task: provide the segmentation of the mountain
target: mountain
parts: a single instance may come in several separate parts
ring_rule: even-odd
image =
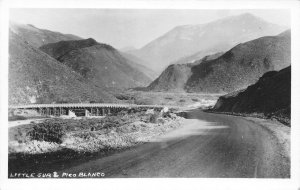
[[[264,115],[269,117],[274,116],[280,119],[290,120],[291,98],[291,66],[286,68],[279,71],[271,71],[266,73],[254,84],[249,87],[243,91],[238,93],[225,95],[220,97],[214,107],[215,111],[227,112],[242,113],[263,113]]]
[[[171,63],[172,64],[178,64],[195,63],[200,61],[198,60],[207,60],[205,59],[209,58],[209,60],[214,59],[222,55],[224,53],[222,52],[214,53],[212,52],[216,52],[215,48],[214,50],[202,51],[200,51],[188,56],[182,57],[179,59]]]
[[[119,50],[119,51],[124,52],[134,51],[138,49],[133,46],[127,46],[125,47],[124,47],[120,49]]]
[[[192,67],[196,65],[200,64],[204,61],[208,61],[216,58],[222,55],[222,53],[217,53],[212,55],[206,56],[201,59],[195,61],[191,63],[187,62],[188,63],[178,64],[172,64],[167,67],[158,78],[151,83],[147,88],[147,90],[154,91],[166,91],[181,92],[185,91],[185,85],[189,78],[191,77],[192,73]],[[177,61],[180,62],[184,60],[182,60]],[[188,59],[190,58],[185,58]]]
[[[269,36],[263,37],[244,43],[238,45],[228,51],[218,58],[213,60],[203,62],[200,64],[193,67],[191,76],[186,83],[185,88],[187,91],[198,92],[213,92],[218,93],[231,92],[236,90],[245,88],[251,84],[255,83],[261,75],[269,71],[283,69],[291,64],[291,37],[290,30],[276,36]]]
[[[116,49],[109,45],[96,42],[94,39],[88,38],[90,39],[80,40],[62,41],[55,43],[50,43],[40,47],[40,51],[41,50],[56,59],[63,64],[69,67],[75,72],[79,74],[86,79],[91,81],[101,87],[110,88],[129,88],[143,86],[147,85],[151,82],[150,78],[136,68],[134,67],[138,63],[133,63],[129,60],[122,56]]]
[[[63,56],[70,52],[70,51],[85,48],[90,47],[96,45],[101,45],[106,48],[109,49],[114,49],[110,46],[105,44],[100,44],[95,40],[91,38],[87,38],[89,39],[79,40],[61,41],[55,43],[51,43],[44,45],[39,48],[40,50],[46,53],[52,57],[56,59],[60,59]]]
[[[51,30],[40,29],[32,25],[28,24],[27,25],[23,24],[19,24],[11,22],[10,23],[10,27],[9,25],[10,30],[17,34],[33,46],[37,48],[41,46],[49,43],[53,43],[64,40],[64,41],[71,40],[80,40],[81,38],[77,36],[70,34],[64,34],[57,32],[49,31]]]
[[[137,69],[143,73],[149,78],[152,80],[150,81],[152,81],[158,77],[158,73],[154,71],[145,65],[149,65],[149,63],[129,53],[121,52],[122,56],[129,60],[128,62],[132,67]]]
[[[255,83],[261,75],[268,71],[275,70],[279,70],[288,66],[291,64],[291,42],[290,31],[286,31],[276,36],[269,36],[263,37],[237,45],[223,54],[216,54],[188,64],[175,64],[171,65],[153,82],[147,87],[148,90],[161,91],[183,91],[209,93],[226,93],[245,88],[249,85]]]
[[[197,52],[202,51],[215,50],[209,54],[211,54],[228,50],[239,43],[244,42],[264,36],[272,35],[276,35],[285,30],[286,28],[267,22],[260,18],[247,13],[241,15],[229,17],[215,21],[206,24],[178,26],[165,34],[149,43],[140,49],[131,51],[129,52],[150,63],[149,67],[154,70],[160,72],[167,67],[170,63],[175,61],[182,57],[188,56]]]
[[[88,102],[92,101],[97,102],[113,102],[117,100],[113,96],[106,92],[106,90],[95,85],[80,75],[76,73],[68,67],[60,63],[56,60],[38,49],[34,47],[17,34],[10,30],[9,41],[9,104],[47,103],[78,102]]]

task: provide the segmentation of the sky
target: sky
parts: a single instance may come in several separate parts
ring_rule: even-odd
[[[126,47],[132,47],[139,48],[169,31],[173,28],[180,25],[192,25],[206,23],[229,16],[246,13],[250,13],[270,22],[285,26],[290,26],[290,14],[289,10],[277,10],[273,9],[269,10],[201,10],[180,10],[138,9],[26,9],[10,9],[10,20],[14,22],[25,24],[31,24],[39,28],[77,35],[83,38],[93,38],[99,42],[109,44],[119,49]]]

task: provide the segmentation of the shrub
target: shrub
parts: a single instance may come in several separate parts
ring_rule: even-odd
[[[157,123],[158,117],[159,116],[158,113],[153,113],[155,114],[151,114],[150,117],[149,121],[152,123]]]
[[[158,118],[157,121],[159,123],[164,124],[165,122],[166,121],[162,118]]]
[[[85,140],[89,140],[97,137],[97,133],[89,131],[81,131],[72,135],[74,136],[72,137],[77,137],[81,138]]]
[[[170,118],[171,116],[170,112],[164,112],[162,115],[163,118]]]
[[[23,116],[18,115],[14,115],[9,117],[8,116],[8,121],[12,121],[21,120],[26,120],[27,118]]]
[[[129,100],[133,98],[129,95],[125,94],[116,94],[115,97],[120,100]]]
[[[148,98],[146,98],[142,99],[134,100],[134,103],[138,105],[150,105],[154,104],[152,99]]]
[[[31,140],[44,141],[49,142],[62,143],[61,137],[65,135],[65,130],[64,132],[62,125],[61,127],[61,123],[53,121],[47,121],[47,120],[43,123],[34,124],[32,130],[27,133],[27,136],[29,136]]]
[[[117,116],[123,116],[128,114],[128,110],[123,110],[119,112],[118,111]]]

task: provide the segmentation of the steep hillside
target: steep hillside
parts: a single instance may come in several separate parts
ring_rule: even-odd
[[[179,92],[184,91],[184,87],[187,80],[188,80],[192,73],[191,72],[191,65],[189,64],[173,64],[169,66],[168,67],[168,68],[163,71],[162,74],[147,87],[147,90],[154,91],[170,91]]]
[[[143,60],[129,53],[127,53],[121,52],[122,56],[124,57],[128,60],[128,64],[132,66],[132,67],[137,69],[143,73],[149,78],[150,78],[152,82],[154,79],[158,77],[158,73],[154,71],[147,66],[144,65],[148,65],[150,64]]]
[[[53,43],[64,40],[64,41],[71,40],[77,40],[81,39],[80,37],[70,34],[64,34],[57,32],[49,31],[51,30],[40,29],[32,25],[28,24],[28,25],[13,23],[11,21],[10,26],[10,30],[17,34],[22,38],[35,47],[39,47],[45,44],[52,43]]]
[[[181,92],[185,90],[185,85],[189,78],[191,77],[192,73],[192,67],[200,64],[204,61],[208,61],[216,58],[222,55],[222,53],[217,53],[212,55],[206,56],[201,59],[195,61],[191,63],[188,62],[184,64],[173,64],[167,67],[158,78],[151,83],[147,88],[147,90],[154,91],[168,91]],[[185,58],[188,59],[190,58]],[[182,61],[177,61],[180,62]]]
[[[51,57],[32,46],[26,41],[10,30],[9,43],[9,104],[43,103],[50,103],[57,102],[55,103],[68,102],[88,102],[92,101],[99,102],[111,102],[116,101],[114,97],[106,92],[106,90],[95,85],[78,74],[74,73],[69,67],[63,65]]]
[[[270,36],[264,37],[244,43],[238,45],[228,51],[220,57],[216,59],[202,62],[201,64],[192,67],[192,74],[186,84],[185,89],[190,92],[199,92],[218,93],[229,92],[245,88],[251,84],[255,83],[265,72],[273,70],[279,70],[288,66],[291,64],[291,41],[290,32],[288,31],[276,36]]]
[[[58,59],[69,52],[73,50],[79,49],[87,47],[90,47],[94,45],[102,45],[98,43],[93,39],[91,38],[88,39],[80,40],[61,41],[55,43],[51,43],[44,45],[39,48],[40,50],[46,53],[52,57],[56,59]],[[108,46],[110,45],[103,44],[107,48],[114,49],[111,47]]]
[[[227,112],[242,113],[262,113],[267,116],[274,116],[282,119],[290,119],[291,99],[291,68],[290,66],[286,68],[279,71],[271,71],[264,74],[255,84],[250,86],[245,90],[239,93],[226,95],[219,98],[214,108],[215,111]]]
[[[192,63],[199,64],[199,60],[203,61],[206,60],[210,60],[215,59],[219,57],[224,53],[222,52],[214,53],[212,53],[217,51],[215,50],[209,50],[207,51],[201,51],[188,56],[183,57],[171,63],[172,64],[181,64]]]
[[[41,50],[57,59],[60,62],[64,64],[83,77],[91,81],[99,86],[109,88],[129,88],[143,86],[147,85],[151,82],[150,78],[133,66],[134,63],[130,63],[130,61],[124,57],[115,49],[111,46],[104,44],[99,43],[94,40],[90,38],[85,40],[67,41],[63,41],[55,43],[48,44],[40,47],[40,51]]]
[[[169,63],[177,60],[182,57],[190,55],[200,51],[215,50],[214,52],[210,52],[210,54],[228,50],[230,48],[239,43],[244,42],[264,36],[271,35],[276,35],[286,29],[286,28],[270,23],[250,14],[241,14],[243,15],[233,16],[205,24],[195,25],[185,25],[176,27],[162,36],[149,43],[140,49],[129,51],[133,54],[151,63],[150,68],[156,71],[161,71],[167,67]]]
[[[290,56],[291,52],[290,32],[289,30],[276,36],[272,36],[264,37],[244,43],[240,44],[223,54],[221,53],[214,54],[188,64],[172,64],[154,81],[147,87],[148,90],[157,91],[183,91],[209,93],[225,93],[245,88],[249,85],[255,83],[261,75],[268,71],[275,70],[279,70],[288,66],[291,64],[291,60]]]

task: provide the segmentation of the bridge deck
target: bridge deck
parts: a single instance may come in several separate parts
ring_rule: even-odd
[[[85,108],[100,107],[105,108],[103,107],[112,108],[143,108],[141,107],[148,108],[161,108],[165,107],[172,108],[177,108],[176,106],[158,105],[145,105],[127,104],[107,104],[97,103],[89,104],[73,103],[70,103],[66,104],[37,104],[19,105],[12,105],[8,107],[11,109],[21,109],[40,108]]]

